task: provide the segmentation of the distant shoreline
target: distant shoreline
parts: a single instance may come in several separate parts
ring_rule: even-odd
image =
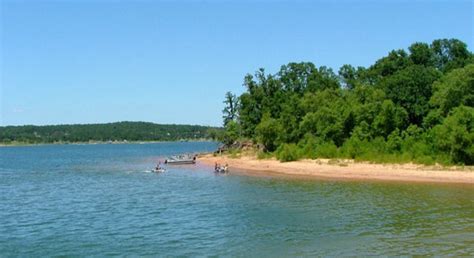
[[[124,121],[120,122],[91,124],[71,124],[49,125],[0,126],[0,146],[28,146],[66,144],[120,144],[171,141],[199,141],[212,139],[216,139],[222,129],[217,127],[195,125],[175,124],[158,124],[147,122],[135,122]]]
[[[79,142],[64,142],[42,143],[12,143],[10,144],[0,143],[0,147],[14,147],[33,146],[37,146],[60,145],[93,145],[120,144],[148,144],[152,143],[183,142],[212,142],[215,140],[209,139],[195,139],[191,140],[181,140],[159,141],[111,141],[113,142],[105,141],[101,141]]]
[[[452,167],[430,166],[411,164],[375,164],[364,162],[355,162],[352,160],[330,160],[326,159],[308,160],[303,160],[283,163],[275,159],[258,159],[252,156],[244,156],[237,158],[232,158],[226,155],[220,155],[216,156],[209,154],[199,155],[198,161],[212,167],[215,163],[228,164],[231,172],[259,176],[277,175],[288,176],[294,178],[312,178],[338,180],[386,181],[438,183],[450,183],[474,185],[474,167]]]

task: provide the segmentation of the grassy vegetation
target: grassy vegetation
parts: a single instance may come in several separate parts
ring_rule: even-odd
[[[401,142],[386,141],[382,138],[378,138],[371,141],[363,141],[355,139],[351,139],[345,142],[342,146],[338,147],[333,143],[329,142],[319,143],[314,140],[309,140],[295,144],[282,144],[274,153],[276,158],[282,161],[292,161],[302,159],[314,159],[318,158],[339,159],[353,159],[357,161],[369,161],[377,163],[406,163],[411,162],[428,165],[432,165],[436,163],[447,165],[452,164],[448,155],[433,155],[432,151],[429,146],[418,142],[414,144],[408,139],[396,139]]]

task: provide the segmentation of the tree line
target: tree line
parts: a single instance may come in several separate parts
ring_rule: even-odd
[[[214,139],[221,129],[220,128],[194,125],[166,125],[143,122],[115,122],[117,123],[94,124],[58,125],[36,126],[32,125],[18,126],[10,126],[0,127],[0,143],[4,144],[21,143],[33,144],[40,143],[71,142],[69,143],[80,142],[99,141],[103,142],[112,141],[168,141],[202,139]]]
[[[347,64],[342,66],[337,73],[325,66],[318,67],[311,62],[291,63],[282,66],[276,74],[268,74],[262,69],[245,76],[243,84],[246,90],[240,97],[228,92],[225,97],[223,115],[225,131],[221,138],[224,143],[231,144],[240,140],[251,140],[261,146],[265,154],[272,154],[284,162],[304,158],[347,158],[380,162],[414,162],[426,164],[474,164],[474,55],[468,49],[465,43],[456,39],[437,39],[430,44],[417,42],[405,49],[393,50],[369,67],[355,67]]]

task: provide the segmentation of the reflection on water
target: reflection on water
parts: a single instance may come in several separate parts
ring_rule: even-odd
[[[292,256],[437,255],[474,255],[474,187],[459,185],[321,181],[268,177],[262,178],[237,175],[215,176],[209,168],[200,165],[169,167],[165,174],[146,173],[160,158],[179,153],[212,150],[217,145],[213,143],[162,143],[150,144],[19,147],[0,149],[0,254],[7,256],[88,255],[186,255]]]

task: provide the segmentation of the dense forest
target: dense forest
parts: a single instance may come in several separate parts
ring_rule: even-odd
[[[34,126],[33,125],[0,127],[0,143],[4,144],[25,143],[29,144],[42,143],[50,143],[61,142],[65,143],[97,141],[168,141],[200,139],[208,139],[215,138],[221,129],[212,127],[192,125],[164,125],[142,122],[119,122],[115,123],[100,124],[66,125]]]
[[[304,158],[346,158],[379,162],[413,162],[425,164],[474,164],[474,57],[464,42],[454,39],[440,39],[430,43],[414,43],[406,49],[393,50],[369,67],[355,67],[344,64],[337,73],[325,66],[318,67],[309,62],[291,63],[282,66],[276,74],[266,74],[263,68],[254,74],[245,76],[243,85],[247,89],[242,95],[236,96],[229,92],[225,97],[224,121],[225,131],[222,140],[229,145],[237,141],[252,140],[260,146],[262,156],[275,155],[279,160],[288,161]]]

